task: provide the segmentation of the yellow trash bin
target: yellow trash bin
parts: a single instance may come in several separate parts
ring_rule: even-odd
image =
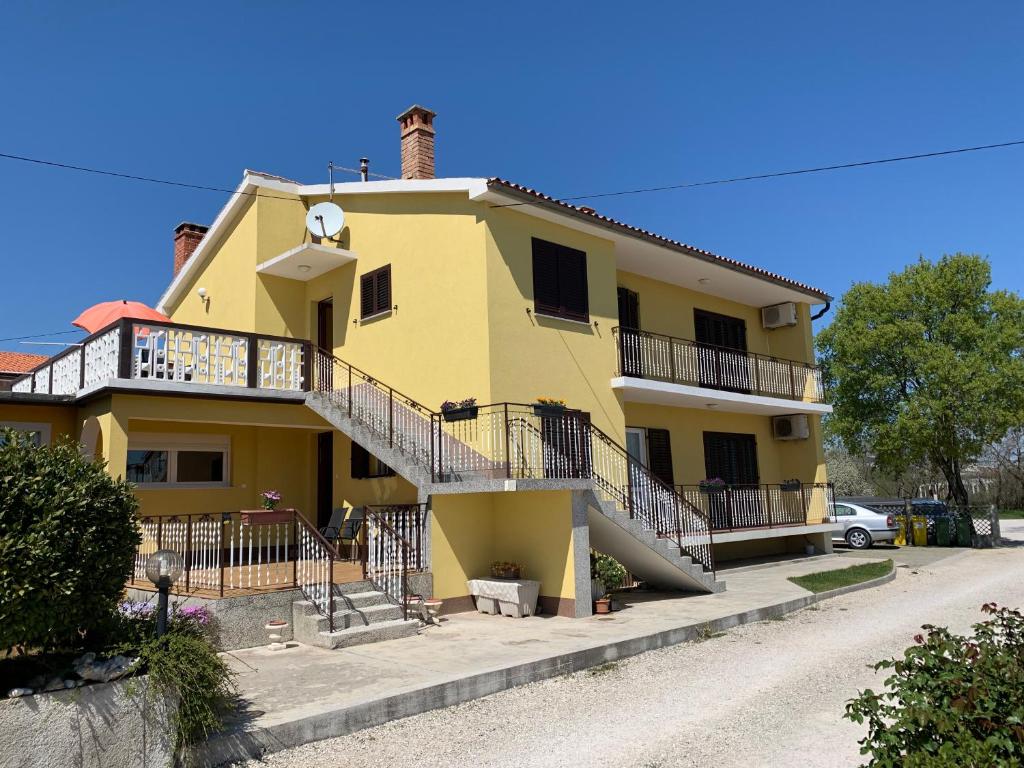
[[[917,515],[911,517],[911,521],[913,536],[913,542],[915,546],[927,546],[927,520],[925,516]]]
[[[896,515],[895,520],[898,529],[894,542],[897,546],[906,546],[907,542],[906,531],[906,518],[902,515]]]

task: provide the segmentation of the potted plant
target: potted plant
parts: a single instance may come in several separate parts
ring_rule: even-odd
[[[780,488],[782,491],[791,492],[800,491],[802,488],[802,482],[798,479],[790,479],[784,481],[780,484]]]
[[[450,422],[473,419],[477,419],[479,408],[476,403],[476,399],[471,397],[458,401],[446,401],[441,404],[441,412],[444,420]]]
[[[269,511],[275,510],[277,505],[282,499],[280,492],[273,490],[266,490],[260,493],[262,508]]]
[[[698,485],[701,492],[708,494],[723,492],[727,488],[725,481],[720,478],[709,478],[700,481]]]
[[[534,406],[534,411],[536,415],[543,416],[555,416],[560,415],[566,411],[566,404],[564,400],[545,397],[538,397]]]
[[[599,582],[602,587],[603,594],[595,600],[595,612],[599,614],[610,612],[612,606],[610,592],[621,587],[625,580],[626,570],[618,561],[608,555],[600,554],[592,554],[591,563],[592,587],[596,586],[593,582]]]
[[[491,563],[491,576],[494,578],[513,579],[517,579],[521,578],[522,568],[517,562],[496,561]]]

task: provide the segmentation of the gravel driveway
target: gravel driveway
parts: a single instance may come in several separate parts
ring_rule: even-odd
[[[1003,535],[1021,546],[967,552],[915,569],[900,567],[897,579],[888,585],[834,599],[779,620],[743,626],[699,643],[650,652],[607,667],[521,687],[447,709],[427,713],[343,737],[313,743],[245,764],[288,768],[480,766],[604,766],[631,767],[705,766],[716,768],[760,766],[859,766],[858,740],[863,729],[841,718],[845,701],[867,686],[880,687],[881,680],[867,665],[903,650],[922,623],[944,624],[962,632],[981,617],[979,607],[989,600],[1018,607],[1024,604],[1024,582],[1019,575],[1024,562],[1024,521],[1005,521]]]

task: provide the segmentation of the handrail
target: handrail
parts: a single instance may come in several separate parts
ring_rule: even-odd
[[[411,546],[405,537],[401,536],[387,520],[385,516],[373,506],[365,506],[364,527],[366,532],[367,548],[367,559],[364,565],[364,576],[373,582],[375,586],[397,602],[401,606],[403,621],[408,619],[408,577]],[[370,527],[371,519],[387,536],[374,535]],[[397,570],[390,558],[396,554],[393,549],[397,547],[401,551]]]
[[[330,633],[335,631],[334,566],[337,559],[337,551],[304,516],[295,511],[296,531],[296,552],[294,572],[294,585],[319,614],[327,618]]]
[[[667,381],[704,387],[757,393],[762,395],[815,402],[825,402],[821,370],[816,364],[630,328],[615,326],[612,331],[618,353],[618,375]]]

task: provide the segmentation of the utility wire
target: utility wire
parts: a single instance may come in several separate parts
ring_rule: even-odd
[[[1015,140],[1007,142],[946,150],[887,158],[784,171],[720,179],[602,193],[598,193],[557,198],[563,201],[601,198],[700,187],[807,174],[892,163],[910,160],[922,159],[1024,145],[1024,140]],[[522,202],[491,206],[500,208],[534,204],[530,202]]]
[[[198,190],[257,196],[263,199],[277,199],[301,202],[295,198],[256,192],[246,192],[233,189],[177,181],[81,166],[36,158],[5,153],[0,153],[0,158],[67,170],[71,170],[117,178]],[[359,174],[361,170],[337,166],[333,167],[338,170]],[[374,173],[368,175],[389,180],[395,178]]]
[[[14,341],[17,340],[42,338],[57,335],[65,335],[73,333],[84,333],[79,329],[74,330],[69,330],[38,334],[14,337],[0,338],[0,342]]]

